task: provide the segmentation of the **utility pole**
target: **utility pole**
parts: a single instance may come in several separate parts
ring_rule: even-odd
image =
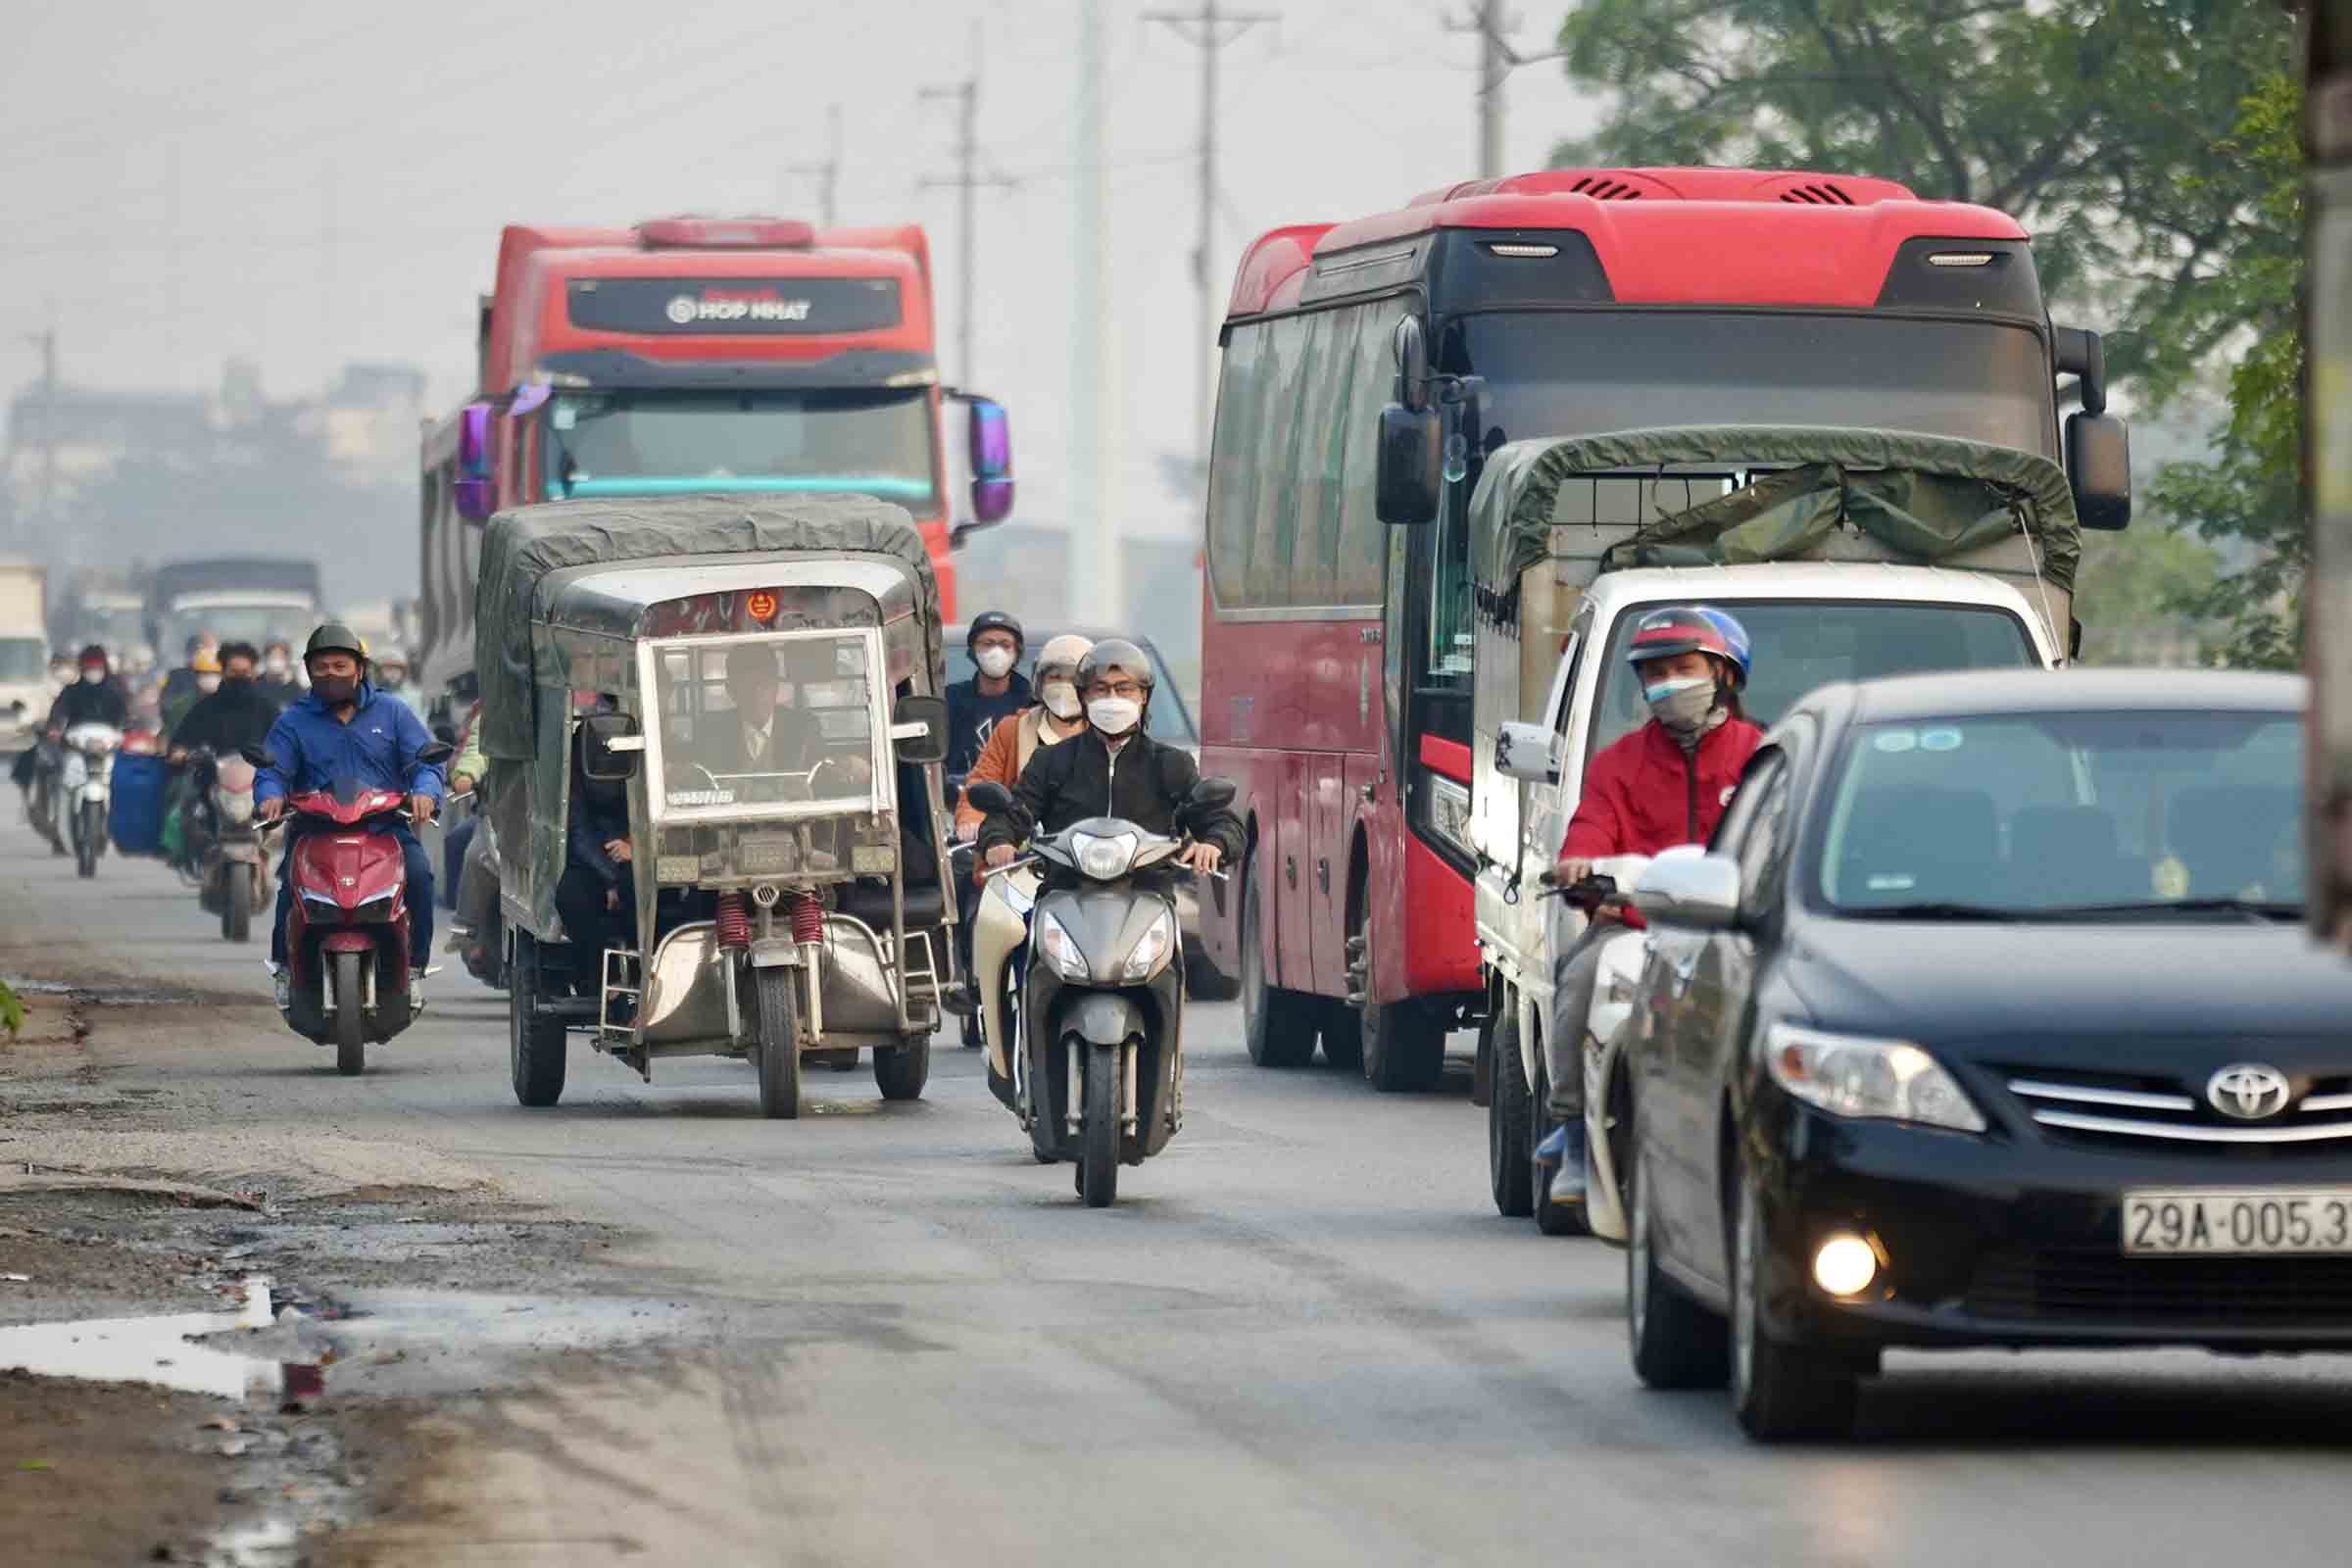
[[[959,191],[958,382],[968,389],[975,385],[975,364],[971,333],[977,317],[975,194],[982,186],[1009,188],[1018,182],[1000,174],[980,173],[976,122],[980,78],[980,32],[975,25],[972,48],[973,73],[957,84],[920,88],[920,97],[925,100],[954,100],[958,107],[957,174],[948,178],[925,178],[920,182],[923,188],[954,187]]]
[[[829,154],[823,162],[802,162],[786,166],[786,172],[793,175],[813,176],[818,180],[824,223],[829,227],[837,222],[837,190],[842,159],[842,129],[841,107],[837,103],[829,109]]]
[[[1478,119],[1478,178],[1494,179],[1503,175],[1505,105],[1504,86],[1510,72],[1526,65],[1561,58],[1564,52],[1556,50],[1534,56],[1522,56],[1509,44],[1507,35],[1518,24],[1504,15],[1503,0],[1474,0],[1474,10],[1463,20],[1449,24],[1451,32],[1477,32],[1481,45],[1477,97]]]
[[[1218,95],[1218,61],[1221,49],[1260,23],[1279,23],[1279,12],[1222,10],[1214,0],[1201,0],[1196,12],[1150,11],[1142,20],[1166,25],[1200,51],[1202,67],[1199,172],[1198,238],[1193,260],[1201,327],[1197,342],[1197,464],[1204,484],[1209,452],[1213,405],[1210,348],[1217,336],[1214,281],[1211,272],[1215,206]]]
[[[1077,0],[1079,25],[1074,153],[1071,332],[1068,547],[1064,553],[1064,621],[1124,622],[1125,611],[1119,547],[1120,507],[1113,493],[1118,400],[1109,370],[1112,325],[1109,309],[1105,117],[1103,95],[1102,0]]]
[[[57,360],[57,334],[53,325],[38,333],[24,333],[24,340],[39,347],[42,358],[39,441],[41,448],[40,518],[43,529],[54,535],[56,522],[56,467],[58,382]],[[53,547],[62,547],[65,542],[52,539]]]

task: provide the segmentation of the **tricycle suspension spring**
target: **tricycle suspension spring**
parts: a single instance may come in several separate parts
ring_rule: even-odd
[[[752,922],[750,901],[742,891],[728,891],[718,894],[715,921],[718,944],[722,949],[746,949],[752,941]]]
[[[794,940],[803,945],[819,943],[823,940],[824,906],[814,893],[801,892],[792,895],[790,914]]]

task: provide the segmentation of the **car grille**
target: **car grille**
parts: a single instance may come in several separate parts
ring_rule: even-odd
[[[2069,1141],[2107,1145],[2155,1141],[2279,1153],[2313,1146],[2331,1147],[2352,1142],[2352,1078],[2339,1076],[2314,1080],[2283,1111],[2260,1121],[2235,1120],[2218,1113],[2204,1098],[2204,1086],[2167,1078],[2018,1068],[2007,1077],[2007,1087],[2037,1124]]]
[[[2047,1322],[2082,1321],[2244,1327],[2345,1326],[2352,1321],[2352,1256],[2250,1257],[2130,1257],[2113,1251],[2054,1250],[2038,1251],[1997,1250],[1981,1257],[1964,1301],[1970,1314],[1989,1319]]]

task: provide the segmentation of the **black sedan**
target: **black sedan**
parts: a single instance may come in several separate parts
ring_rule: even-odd
[[[1707,851],[1674,851],[1654,862],[1634,897],[1655,933],[1620,1050],[1610,1140],[1628,1176],[1628,1304],[1634,1368],[1652,1387],[1731,1384],[1738,1419],[1757,1439],[1841,1435],[1885,1347],[2190,1345],[2236,1352],[2352,1348],[2352,965],[2310,945],[2301,924],[2302,682],[2299,677],[2168,670],[1926,676],[1821,689],[1771,731]]]

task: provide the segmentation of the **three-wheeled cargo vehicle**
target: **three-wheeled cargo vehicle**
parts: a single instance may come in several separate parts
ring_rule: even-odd
[[[514,510],[490,520],[482,546],[476,633],[489,819],[501,851],[501,906],[509,936],[511,1049],[515,1095],[524,1105],[552,1105],[564,1089],[567,1033],[577,1031],[650,1079],[655,1056],[722,1054],[755,1061],[764,1115],[798,1114],[803,1057],[869,1052],[885,1099],[919,1097],[954,960],[940,765],[946,740],[937,588],[921,537],[904,510],[860,496],[575,500]]]

